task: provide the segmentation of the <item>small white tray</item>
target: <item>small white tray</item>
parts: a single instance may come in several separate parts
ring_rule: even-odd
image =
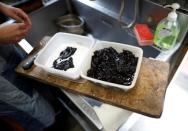
[[[105,86],[109,86],[118,88],[122,89],[126,91],[129,89],[130,89],[135,86],[136,81],[138,76],[141,64],[143,55],[143,50],[141,48],[124,44],[117,43],[113,42],[104,41],[100,41],[95,44],[95,45],[91,50],[83,64],[83,67],[81,73],[81,77],[95,83],[103,84],[101,85]],[[138,56],[138,61],[135,73],[134,78],[131,85],[129,86],[122,85],[108,82],[100,80],[93,78],[87,76],[87,72],[91,67],[91,60],[93,55],[96,50],[99,50],[104,48],[108,48],[110,47],[114,48],[117,52],[122,52],[124,50],[128,50],[132,52],[137,58]]]
[[[73,34],[63,33],[56,33],[50,40],[46,45],[41,51],[38,55],[34,62],[36,65],[42,68],[46,71],[52,74],[68,78],[74,80],[79,79],[80,75],[81,69],[82,64],[85,58],[89,52],[89,50],[93,47],[94,43],[94,39],[84,36],[77,35]],[[58,58],[60,54],[61,51],[65,50],[68,46],[71,47],[77,48],[76,52],[71,56],[73,59],[74,68],[71,68],[65,71],[52,68],[54,60]]]

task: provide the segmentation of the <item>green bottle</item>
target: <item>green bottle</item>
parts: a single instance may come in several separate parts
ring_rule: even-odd
[[[175,3],[171,5],[167,5],[166,7],[172,7],[173,9],[173,11],[168,14],[167,18],[166,18],[159,22],[159,23],[156,29],[154,37],[154,45],[160,49],[164,51],[168,50],[174,47],[176,43],[177,39],[178,36],[180,31],[180,27],[178,22],[177,20],[177,16],[176,9],[180,8],[179,4]]]

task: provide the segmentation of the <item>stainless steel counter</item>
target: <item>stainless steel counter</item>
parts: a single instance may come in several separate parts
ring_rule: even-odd
[[[91,33],[96,39],[112,41],[130,44],[137,46],[139,46],[136,40],[132,29],[122,29],[119,25],[117,21],[117,16],[118,16],[117,12],[120,5],[115,1],[113,0],[115,7],[111,8],[112,7],[111,0],[106,3],[106,0],[99,1],[104,3],[98,6],[97,1],[81,0],[71,0],[74,8],[74,13],[84,18],[89,33]],[[34,12],[30,15],[33,25],[32,29],[26,39],[34,46],[40,40],[46,35],[50,36],[59,31],[57,27],[54,23],[56,18],[65,14],[68,12],[67,6],[65,1],[60,1],[41,9]],[[98,102],[99,104],[91,105],[93,110],[97,113],[98,116],[106,130],[116,130],[120,125],[124,125],[122,129],[129,129],[140,116],[135,113],[115,107],[102,103]],[[138,22],[144,22],[148,19],[144,16],[149,16],[151,12],[158,12],[158,10],[162,10],[163,13],[167,13],[170,11],[167,9],[165,9],[158,5],[153,4],[146,1],[142,1],[140,7],[143,9],[139,12],[142,14],[140,14]],[[150,57],[165,61],[169,60],[172,55],[178,48],[178,47],[168,53],[161,53],[153,47],[142,47],[144,51],[144,57]],[[183,29],[180,36],[179,41],[181,45],[188,29],[188,27],[184,24],[188,22],[188,16],[184,14],[180,13],[180,19],[183,23],[181,28]],[[95,101],[91,99],[90,101],[81,96],[83,102],[92,103]],[[124,17],[128,22],[131,19],[128,17],[126,18]],[[131,13],[131,10],[127,10],[128,14]],[[83,113],[87,116],[87,112]],[[92,122],[94,119],[90,117]],[[96,126],[100,123],[96,122]],[[108,117],[111,116],[111,119]]]

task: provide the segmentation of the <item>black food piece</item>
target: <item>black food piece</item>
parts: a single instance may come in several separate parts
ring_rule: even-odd
[[[114,49],[111,47],[107,48],[95,51],[93,57],[92,55],[91,68],[88,70],[87,75],[88,76],[97,79],[114,83],[118,84],[127,85],[127,86],[132,84],[132,81],[134,77],[134,73],[135,73],[138,60],[138,57],[134,57],[136,56],[131,52],[127,50],[123,50],[123,52],[119,53]]]
[[[65,59],[73,55],[77,49],[72,47],[68,47],[60,53],[60,55],[61,59]]]
[[[60,58],[56,59],[53,63],[53,68],[66,71],[66,70],[70,68],[74,68],[73,62],[73,58],[71,57],[69,58],[65,60],[64,60]]]
[[[73,59],[73,58],[69,56],[71,56],[76,52],[77,48],[69,47],[66,48],[66,49],[61,52],[59,57],[53,62],[53,68],[66,71],[66,70],[70,68],[74,68]]]

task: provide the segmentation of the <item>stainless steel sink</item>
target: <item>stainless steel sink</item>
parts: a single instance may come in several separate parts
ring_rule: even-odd
[[[96,39],[124,43],[136,46],[139,46],[135,36],[132,28],[127,29],[121,28],[121,27],[117,20],[120,6],[120,1],[114,0],[102,0],[98,1],[80,0],[71,0],[71,4],[73,11],[73,13],[80,16],[85,20],[86,32],[91,35]],[[30,15],[33,25],[31,30],[25,39],[34,46],[45,36],[51,36],[58,32],[58,28],[55,23],[56,18],[64,15],[70,13],[66,1],[60,0],[50,5],[31,13]],[[140,1],[139,6],[139,14],[136,22],[142,23],[146,23],[154,30],[158,21],[163,17],[167,15],[170,10],[169,9],[165,9],[161,6],[146,0],[144,1]],[[179,19],[181,27],[181,32],[178,39],[178,46],[169,52],[167,53],[163,53],[151,46],[141,47],[144,51],[144,57],[150,57],[161,60],[165,61],[169,61],[171,57],[179,48],[182,44],[188,29],[187,22],[188,24],[188,16],[185,14],[179,12]],[[81,96],[74,95],[73,97],[65,92],[64,92],[77,107],[80,104],[75,103],[77,97],[82,98],[82,102],[90,103],[90,104],[92,107],[94,102],[98,107],[103,103],[96,101],[92,101],[92,99],[88,99]],[[127,1],[126,10],[126,16],[123,16],[123,21],[127,22],[131,21],[132,15],[132,1],[125,0]],[[83,114],[87,117],[87,111],[83,110],[79,108]],[[101,130],[100,122],[97,129]],[[90,118],[88,120],[92,121],[95,119]],[[97,126],[96,122],[94,125]]]
[[[105,40],[119,42],[137,46],[139,46],[135,36],[132,28],[128,29],[121,28],[121,27],[117,20],[118,16],[118,10],[120,7],[120,1],[107,1],[103,0],[99,1],[79,0],[72,0],[71,3],[72,7],[74,13],[80,16],[85,20],[87,33],[91,33],[95,39]],[[66,1],[59,1],[44,8],[38,10],[30,14],[32,21],[33,25],[32,29],[28,35],[27,40],[34,45],[45,35],[52,35],[57,32],[58,32],[58,28],[55,24],[55,19],[60,16],[61,16],[70,12],[67,8]],[[150,26],[152,30],[155,30],[156,25],[161,19],[167,15],[170,10],[169,9],[165,9],[161,6],[146,0],[144,1],[140,1],[139,6],[140,13],[138,15],[137,22],[142,23],[146,23]],[[188,15],[181,13],[179,13],[179,20],[181,27],[181,32],[178,39],[177,43],[178,46],[169,52],[167,53],[162,53],[158,50],[150,46],[145,47],[141,47],[144,51],[144,56],[149,57],[156,58],[165,61],[169,60],[170,58],[176,51],[182,43],[187,32],[188,28],[186,24],[188,21]],[[126,23],[126,21],[131,21],[131,17],[133,12],[131,8],[126,8],[125,15],[123,19]],[[131,2],[127,0],[127,5],[133,6]],[[159,16],[158,11],[160,14]]]
[[[139,46],[132,28],[128,29],[121,28],[120,24],[119,24],[117,19],[118,19],[120,4],[121,0],[117,1],[113,1],[103,0],[99,1],[77,0],[72,0],[73,5],[76,13],[81,16],[86,20],[87,26],[95,38],[112,41],[118,42]],[[144,23],[148,24],[153,32],[154,32],[155,28],[158,23],[162,18],[166,17],[170,10],[171,9],[165,9],[160,5],[152,2],[148,0],[142,0],[144,1],[139,1],[139,13],[137,17],[137,22],[140,23]],[[144,51],[144,56],[146,57],[150,57],[158,59],[165,61],[169,61],[170,57],[176,52],[183,43],[183,41],[188,30],[188,27],[186,23],[188,22],[188,17],[185,13],[178,12],[179,15],[178,20],[180,24],[181,28],[181,31],[177,41],[177,46],[173,49],[166,53],[162,52],[151,46],[147,47],[141,47]],[[125,7],[125,12],[123,18],[125,23],[129,23],[133,19],[134,13],[134,8],[133,1],[126,0]]]

